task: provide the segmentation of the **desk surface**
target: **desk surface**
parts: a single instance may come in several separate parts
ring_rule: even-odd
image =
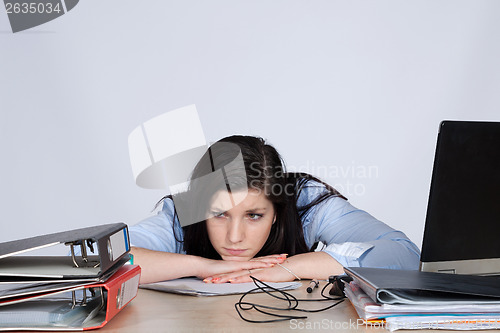
[[[378,327],[370,327],[360,324],[357,314],[347,299],[340,304],[328,310],[316,313],[305,313],[309,317],[304,320],[287,321],[274,323],[248,323],[239,318],[234,306],[241,295],[233,295],[209,297],[200,297],[172,294],[156,291],[140,289],[136,298],[119,313],[103,328],[97,332],[190,332],[194,331],[211,332],[284,332],[303,331],[368,332],[390,332],[384,328]],[[305,290],[307,283],[306,281],[301,288],[289,292],[298,298],[319,298],[319,289],[310,295]],[[271,304],[271,299],[267,294],[260,293],[249,296],[252,301],[262,304]],[[324,307],[333,303],[327,302],[301,302],[300,307],[312,309]],[[293,314],[302,314],[293,310]]]

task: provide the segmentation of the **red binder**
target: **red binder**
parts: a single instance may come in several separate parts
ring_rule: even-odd
[[[101,324],[98,323],[94,326],[83,327],[83,330],[89,330],[103,327],[108,322],[135,297],[136,297],[138,289],[141,269],[139,265],[125,265],[118,270],[110,279],[103,283],[92,285],[92,287],[104,287],[107,291],[107,297],[105,317]]]
[[[64,331],[79,331],[95,329],[102,327],[108,322],[136,296],[138,288],[141,269],[139,265],[124,265],[104,283],[95,283],[52,292],[41,293],[8,299],[0,302],[0,331],[19,330],[43,330]]]

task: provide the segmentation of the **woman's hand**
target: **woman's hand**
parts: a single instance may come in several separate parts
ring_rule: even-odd
[[[247,270],[247,269],[229,273],[216,275],[205,279],[204,281],[210,283],[226,283],[224,282],[237,283],[251,282],[253,281],[250,275],[262,281],[271,282],[285,282],[292,281],[296,278],[287,271],[278,265],[272,267],[253,269]]]
[[[288,255],[289,254],[274,254],[276,255],[271,255],[254,258],[250,259],[250,261],[261,261],[270,263],[274,264],[281,263],[285,261]]]
[[[275,265],[275,264],[283,262],[287,257],[283,255],[273,255],[258,258],[254,258],[248,261],[219,260],[215,260],[203,258],[199,258],[201,264],[198,272],[197,277],[202,278],[206,282],[212,281],[214,277],[237,272],[248,272],[250,270],[269,268]]]
[[[235,277],[247,274],[250,272],[258,271],[267,268],[271,268],[277,264],[282,263],[286,260],[287,254],[278,254],[274,255],[270,255],[261,257],[253,258],[248,261],[216,261],[216,263],[209,263],[211,270],[218,270],[219,272],[200,277],[205,277],[204,281],[209,283],[212,282],[227,282],[229,277]],[[220,269],[231,269],[228,271],[221,272]]]
[[[249,277],[252,276],[262,281],[273,282],[283,282],[292,281],[299,277],[303,279],[326,279],[331,275],[343,274],[343,266],[325,252],[320,251],[318,252],[311,252],[295,255],[280,263],[283,267],[278,266],[256,269],[244,270],[229,272],[211,276],[212,279],[207,278],[206,282],[220,283],[229,282],[233,283],[250,282],[254,281]],[[275,257],[273,256],[267,256],[261,258]]]

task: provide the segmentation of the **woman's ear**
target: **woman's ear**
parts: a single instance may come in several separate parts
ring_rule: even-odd
[[[272,224],[275,224],[276,220],[276,216],[275,214]]]

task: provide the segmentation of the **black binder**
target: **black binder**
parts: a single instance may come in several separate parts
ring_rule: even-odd
[[[64,279],[87,278],[97,278],[109,271],[117,269],[129,260],[130,243],[127,225],[122,223],[109,224],[38,236],[19,240],[0,243],[0,280],[7,281],[15,279]],[[60,256],[21,256],[20,254],[28,253],[36,254],[36,250],[59,244],[68,245],[68,252]]]
[[[347,274],[352,277],[355,282],[374,302],[388,304],[434,304],[442,302],[447,303],[500,303],[500,276],[484,276],[425,272],[414,270],[397,270],[360,267],[349,267],[344,269]]]

